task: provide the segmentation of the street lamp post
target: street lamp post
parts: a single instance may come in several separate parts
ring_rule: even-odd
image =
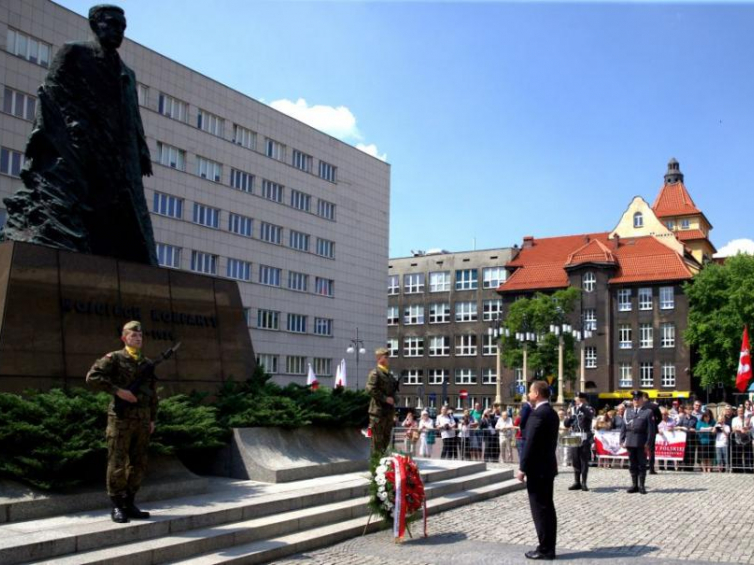
[[[593,335],[593,331],[585,326],[582,326],[582,330],[573,330],[572,335],[576,341],[580,342],[580,377],[579,392],[585,392],[586,387],[585,374],[585,345],[584,341],[591,338]]]
[[[508,337],[510,334],[508,328],[502,327],[502,320],[498,313],[492,321],[490,328],[488,328],[488,335],[492,336],[496,343],[496,390],[495,403],[502,404],[501,389],[501,382],[502,378],[501,371],[502,343],[502,337]]]
[[[564,405],[563,384],[564,360],[564,334],[573,332],[570,324],[565,323],[561,324],[550,324],[550,333],[558,337],[558,389],[557,404]]]
[[[360,328],[356,327],[356,337],[350,340],[350,343],[346,351],[347,353],[351,354],[355,353],[356,357],[356,390],[359,390],[359,362],[360,356],[366,353],[363,340],[359,338],[359,329]]]
[[[526,331],[526,326],[523,327],[524,331],[518,332],[515,335],[517,341],[522,344],[523,363],[522,370],[525,388],[528,381],[527,376],[527,366],[528,344],[531,341],[536,341],[538,336],[533,332]]]

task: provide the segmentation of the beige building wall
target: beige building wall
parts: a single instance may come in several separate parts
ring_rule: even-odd
[[[637,196],[631,202],[614,229],[608,238],[613,239],[616,235],[622,238],[654,236],[661,242],[683,256],[683,245],[674,236],[664,223],[657,218],[649,204],[642,198]],[[636,215],[640,215],[640,219]]]

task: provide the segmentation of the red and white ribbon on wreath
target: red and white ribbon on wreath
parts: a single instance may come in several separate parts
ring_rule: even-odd
[[[404,538],[406,527],[406,517],[407,503],[405,499],[406,467],[406,458],[399,455],[392,457],[395,475],[395,506],[393,512],[394,523],[393,528],[394,537],[400,539]]]

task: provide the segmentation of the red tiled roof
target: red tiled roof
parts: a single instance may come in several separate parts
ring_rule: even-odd
[[[652,207],[653,210],[658,218],[688,214],[700,214],[701,212],[695,205],[690,195],[682,182],[665,184],[661,189]]]
[[[629,241],[623,240],[616,254],[618,258],[619,270],[614,277],[609,280],[609,284],[620,284],[638,282],[644,282],[678,280],[690,279],[693,275],[686,265],[681,255],[671,249],[652,236],[631,239]]]
[[[573,266],[585,263],[615,263],[615,259],[612,253],[607,246],[597,239],[594,239],[585,244],[580,248],[570,254],[566,262],[566,266]]]
[[[685,241],[703,239],[707,239],[707,237],[702,230],[698,229],[692,229],[690,230],[680,230],[675,233],[677,237],[680,241]]]

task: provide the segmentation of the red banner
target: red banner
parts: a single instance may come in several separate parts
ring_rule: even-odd
[[[686,441],[686,433],[682,431],[672,431],[656,435],[655,448],[655,458],[659,460],[673,460],[682,461],[684,456]],[[620,431],[599,431],[595,433],[594,441],[595,451],[598,457],[628,459],[628,453],[626,449],[620,446]]]

